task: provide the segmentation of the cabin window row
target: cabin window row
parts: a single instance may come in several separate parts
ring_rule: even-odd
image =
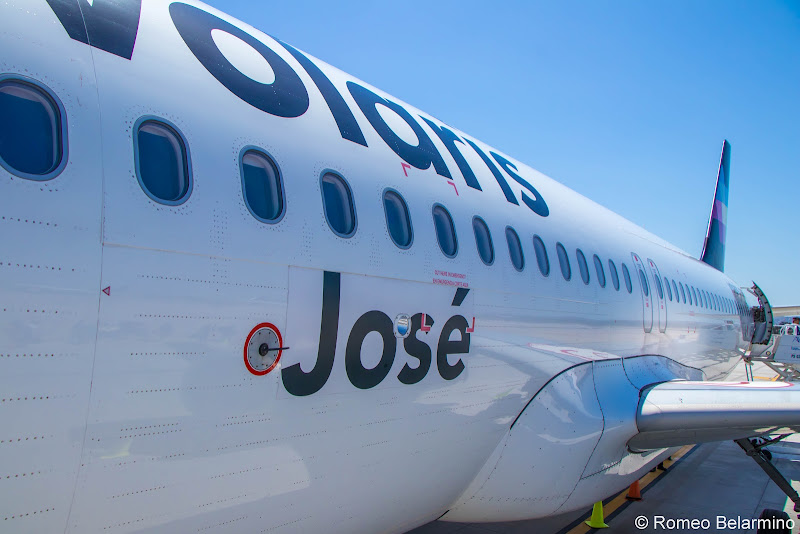
[[[591,255],[591,267],[582,249],[575,248],[575,257],[578,267],[579,276],[584,285],[589,285],[593,276],[596,278],[598,285],[602,288],[607,288],[609,277],[614,290],[620,291],[621,283],[616,263],[609,258],[605,266],[602,259],[596,254]],[[561,242],[556,242],[556,249],[561,275],[566,282],[572,280],[573,275],[570,256],[566,248]],[[546,246],[537,234],[534,238],[534,249],[536,253],[540,271],[544,276],[548,276],[550,269]],[[625,263],[620,263],[625,290],[630,294],[634,290],[629,270]],[[608,278],[606,274],[606,265],[608,270]]]
[[[192,190],[190,158],[187,143],[177,127],[165,121],[152,118],[139,120],[136,127],[135,147],[137,175],[143,189],[151,199],[162,204],[179,205],[187,200]],[[248,209],[255,218],[266,223],[275,223],[283,217],[285,206],[282,179],[278,166],[265,152],[255,147],[248,147],[241,153],[240,164],[243,195]],[[325,171],[320,180],[324,216],[331,230],[337,235],[344,238],[352,237],[357,231],[357,218],[352,190],[345,178],[334,171]],[[413,243],[413,229],[407,203],[398,191],[388,188],[383,195],[384,212],[389,236],[395,245],[402,249],[408,249]],[[446,257],[453,258],[457,255],[459,246],[453,219],[449,211],[441,204],[435,204],[432,209],[433,225],[440,249]],[[495,249],[490,229],[483,218],[476,216],[471,221],[478,255],[485,265],[492,265],[495,260]],[[504,229],[510,262],[516,270],[523,271],[526,265],[521,241],[515,229],[509,226]],[[534,235],[533,242],[538,266],[542,275],[550,276],[550,264],[546,246],[540,236]],[[570,280],[572,276],[570,261],[563,244],[557,243],[556,247],[561,271],[565,280]],[[581,249],[575,250],[581,280],[588,286],[592,276],[586,257]],[[607,281],[603,261],[595,253],[591,260],[600,287],[606,287]],[[620,291],[620,281],[614,260],[608,260],[609,273],[614,289]],[[632,294],[632,283],[628,267],[622,263],[621,267],[626,291]]]
[[[40,181],[52,179],[66,166],[68,149],[66,119],[63,106],[53,92],[39,83],[23,77],[0,75],[0,116],[5,124],[0,129],[0,165],[17,176]],[[164,119],[146,116],[135,124],[134,147],[136,174],[143,191],[155,202],[175,206],[183,204],[192,193],[192,172],[188,143],[177,127]],[[285,210],[283,182],[279,168],[266,152],[256,147],[247,147],[242,151],[239,162],[244,200],[252,216],[263,223],[276,223],[283,217]],[[357,221],[352,191],[346,180],[336,172],[330,171],[323,174],[320,181],[324,213],[331,230],[340,237],[350,237],[356,233]],[[737,301],[664,277],[655,277],[655,286],[660,299],[728,313],[746,315],[749,310]],[[382,196],[388,233],[394,244],[403,250],[409,248],[413,241],[413,230],[407,204],[399,192],[388,188]],[[458,254],[458,242],[452,217],[444,206],[437,204],[432,209],[433,225],[442,254],[453,259]],[[591,256],[591,265],[579,247],[574,251],[580,278],[585,285],[590,285],[593,271],[599,286],[605,289],[607,280],[604,263],[597,254]],[[471,222],[479,258],[487,265],[494,264],[495,254],[491,233],[484,219],[476,215]],[[515,229],[509,226],[504,229],[510,260],[515,270],[524,271],[525,261],[521,241]],[[540,236],[534,234],[533,243],[537,264],[542,276],[549,276],[551,267],[546,245]],[[569,281],[573,277],[569,253],[559,241],[555,246],[563,280]],[[621,286],[616,264],[610,258],[607,262],[609,279],[618,292]],[[621,262],[622,277],[626,291],[632,294],[632,280],[627,266]],[[644,294],[649,295],[649,283],[643,271],[638,271]]]
[[[661,280],[656,277],[656,286],[659,294],[659,298],[668,300],[672,302],[687,304],[697,307],[732,314],[741,313],[741,310],[733,300],[709,291],[698,288],[689,284],[684,285],[683,283],[663,277],[663,286]]]

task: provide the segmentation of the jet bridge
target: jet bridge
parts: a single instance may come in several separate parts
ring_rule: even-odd
[[[757,300],[753,306],[748,303],[749,310],[752,320],[752,330],[748,332],[749,336],[750,345],[747,350],[749,359],[758,359],[772,356],[766,354],[772,338],[773,320],[773,313],[767,297],[755,282],[751,288],[742,287],[744,290]]]
[[[752,339],[745,357],[746,362],[758,361],[763,363],[780,376],[781,381],[791,382],[800,380],[800,349],[794,350],[799,343],[794,335],[782,335],[783,331],[778,327],[773,326],[775,314],[762,290],[754,283],[752,288],[746,288],[749,293],[758,300],[758,304],[751,307],[754,324]]]
[[[755,282],[752,287],[748,291],[758,299],[758,305],[752,308],[754,323],[754,330],[753,337],[751,341],[753,345],[768,345],[772,334],[773,320],[773,313],[769,302],[766,296]]]

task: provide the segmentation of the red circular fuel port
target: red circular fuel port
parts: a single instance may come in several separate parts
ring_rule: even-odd
[[[281,334],[278,328],[270,323],[261,323],[251,330],[244,344],[244,362],[249,372],[257,376],[263,376],[270,372],[277,367],[283,350],[283,342]]]

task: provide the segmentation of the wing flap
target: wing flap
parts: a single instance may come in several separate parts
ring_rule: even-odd
[[[643,451],[703,442],[731,440],[767,434],[800,432],[800,387],[784,382],[700,382],[678,381],[651,386],[642,390],[636,420],[639,433],[627,443],[632,451]]]

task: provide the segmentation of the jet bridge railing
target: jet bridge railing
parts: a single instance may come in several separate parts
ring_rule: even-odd
[[[756,350],[751,350],[749,355],[745,357],[746,361],[755,362],[761,362],[776,373],[781,381],[800,381],[800,338],[797,331],[787,334],[780,332],[772,332],[770,342],[766,345],[759,345]],[[782,327],[773,327],[780,330]]]

